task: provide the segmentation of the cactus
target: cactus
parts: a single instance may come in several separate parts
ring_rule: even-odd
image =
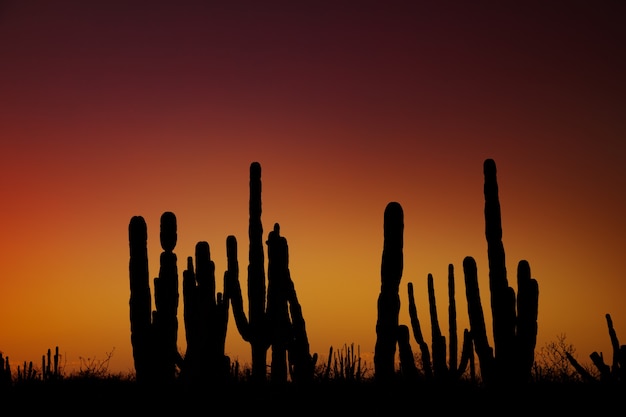
[[[151,294],[150,290],[147,248],[147,224],[142,216],[133,216],[129,224],[129,235],[130,257],[129,265],[130,285],[130,319],[131,341],[136,378],[139,383],[152,381],[153,363],[151,313]]]
[[[275,224],[273,231],[269,233],[267,241],[268,251],[268,275],[267,298],[267,322],[272,349],[271,370],[271,381],[276,382],[287,382],[287,351],[291,336],[291,324],[287,299],[288,257],[286,240],[280,236],[279,224]]]
[[[154,279],[154,287],[155,311],[151,311],[151,299],[148,276],[147,237],[147,229],[145,221],[140,215],[132,217],[129,226],[130,259],[129,264],[130,286],[130,307],[131,339],[136,376],[139,383],[162,383],[173,382],[176,377],[176,366],[181,363],[177,348],[177,340],[178,324],[177,313],[179,297],[178,290],[177,256],[173,251],[177,242],[177,225],[174,213],[165,211],[161,216],[160,233],[160,241],[163,251],[160,257],[160,268],[158,277]]]
[[[240,284],[237,276],[229,276],[225,283],[231,296],[231,301],[235,323],[239,333],[244,340],[250,343],[252,363],[251,378],[253,382],[262,383],[268,379],[266,370],[267,362],[266,355],[270,345],[270,340],[266,333],[266,290],[263,239],[263,229],[261,219],[262,210],[261,191],[262,187],[261,178],[261,166],[257,161],[250,164],[249,226],[248,230],[249,240],[248,289],[248,301],[249,309],[247,318],[243,309],[243,302]]]
[[[398,332],[400,303],[399,288],[403,270],[403,246],[404,216],[402,206],[397,202],[389,202],[385,208],[383,229],[384,233],[381,267],[381,285],[377,305],[376,339],[374,357],[374,364],[375,380],[383,382],[387,382],[393,379],[395,372],[395,357]]]
[[[489,283],[493,330],[494,349],[492,350],[487,340],[477,278],[477,267],[473,258],[465,257],[464,264],[466,290],[472,335],[480,364],[484,384],[515,383],[523,383],[528,382],[533,364],[537,333],[537,320],[539,291],[537,281],[531,277],[529,264],[525,259],[518,262],[517,279],[518,289],[517,302],[515,292],[508,284],[504,248],[502,240],[501,213],[499,199],[496,166],[492,159],[486,159],[483,165],[485,206],[484,210],[485,222],[485,234],[487,242],[489,271]]]
[[[225,278],[225,288],[228,292],[237,329],[244,340],[250,343],[252,351],[252,365],[251,380],[256,383],[267,381],[266,362],[267,349],[272,346],[271,373],[271,381],[277,383],[286,382],[290,371],[294,380],[303,381],[312,379],[317,354],[310,356],[305,324],[288,267],[288,249],[286,239],[280,235],[280,225],[276,223],[266,242],[268,246],[268,268],[267,295],[264,264],[265,260],[262,238],[263,230],[261,219],[262,208],[261,199],[261,165],[254,161],[250,166],[249,238],[248,292],[249,316],[244,313],[241,287],[236,273]]]
[[[473,346],[469,331],[465,328],[463,348],[460,365],[457,367],[457,343],[456,306],[454,286],[454,265],[448,264],[449,331],[450,337],[449,354],[446,353],[446,340],[442,333],[439,325],[434,287],[434,279],[432,274],[428,274],[427,279],[428,294],[430,310],[432,341],[432,365],[429,349],[422,335],[414,297],[412,283],[408,282],[409,313],[414,336],[422,352],[422,366],[426,379],[434,378],[438,381],[454,381],[462,376],[473,357]],[[449,360],[446,364],[446,355]]]
[[[599,380],[597,379],[581,365],[578,362],[568,351],[566,354],[567,358],[584,380],[592,382],[599,382],[613,384],[626,384],[626,345],[620,345],[612,320],[611,315],[607,313],[605,317],[607,325],[613,353],[611,365],[606,364],[602,354],[595,351],[589,354],[593,364],[597,369],[599,373]]]
[[[427,343],[425,342],[422,331],[415,302],[413,286],[412,282],[408,282],[407,286],[409,307],[408,305],[411,326],[413,331],[413,335],[421,351],[421,355],[422,369],[427,380],[433,379],[430,350]]]
[[[59,366],[59,358],[60,360],[59,349],[56,345],[54,357],[52,354],[51,349],[47,349],[47,355],[42,355],[42,379],[46,381],[52,381],[61,379],[61,374]]]
[[[419,375],[418,370],[415,364],[413,352],[410,343],[410,338],[408,326],[402,324],[398,326],[398,347],[400,363],[400,372],[404,380],[409,382],[416,381]]]
[[[12,374],[9,360],[9,356],[3,357],[3,355],[0,351],[0,388],[7,387],[12,385]]]
[[[271,329],[272,358],[271,379],[273,383],[283,383],[287,381],[287,369],[294,383],[309,383],[313,381],[315,366],[317,359],[317,354],[311,355],[305,323],[292,279],[290,274],[288,244],[286,238],[280,235],[280,225],[275,222],[273,230],[268,236],[268,290],[267,307],[268,323]]]
[[[201,241],[196,244],[195,251],[196,267],[194,272],[193,257],[187,257],[187,268],[183,273],[184,320],[186,333],[187,346],[181,378],[187,382],[196,383],[203,381],[214,382],[219,382],[228,378],[230,371],[229,358],[224,355],[226,334],[229,308],[228,299],[221,293],[215,293],[215,266],[210,255],[210,247],[207,241]],[[230,236],[227,239],[227,257],[231,257],[234,253],[228,247],[229,243],[234,237]],[[229,259],[228,266],[232,267],[233,260]]]

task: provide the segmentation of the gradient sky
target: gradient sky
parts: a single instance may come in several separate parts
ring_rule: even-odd
[[[517,261],[527,259],[540,288],[538,348],[564,334],[583,363],[594,350],[612,355],[604,314],[611,313],[619,337],[626,339],[625,266],[626,220],[626,5],[618,1],[429,2],[411,1],[181,1],[0,1],[0,231],[0,350],[16,366],[26,360],[38,365],[47,349],[58,345],[67,371],[78,368],[84,359],[103,359],[112,351],[109,371],[133,370],[129,324],[128,223],[133,215],[142,215],[147,221],[150,275],[158,276],[160,214],[171,210],[177,215],[179,275],[198,240],[209,242],[221,291],[227,235],[238,237],[242,288],[246,290],[249,165],[255,160],[262,164],[264,232],[277,221],[289,243],[291,274],[301,303],[312,350],[324,361],[330,348],[354,343],[372,368],[383,237],[383,212],[388,202],[398,201],[405,211],[404,270],[401,286],[401,323],[409,324],[406,283],[413,282],[425,339],[431,344],[426,275],[433,273],[442,332],[447,333],[447,267],[455,265],[459,339],[468,325],[461,260],[468,255],[476,258],[486,318],[490,319],[483,194],[482,161],[492,157],[497,163],[509,284],[516,290]],[[251,348],[240,338],[231,315],[225,351],[232,358],[248,364]],[[181,291],[179,347],[184,352]]]

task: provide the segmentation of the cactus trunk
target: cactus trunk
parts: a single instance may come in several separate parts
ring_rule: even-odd
[[[400,306],[399,287],[403,270],[403,244],[404,216],[402,206],[396,202],[389,202],[385,208],[383,229],[384,233],[383,249],[381,265],[381,286],[377,304],[378,312],[376,327],[376,333],[377,337],[375,345],[374,363],[375,380],[386,382],[394,379],[395,369],[395,357],[398,331]]]

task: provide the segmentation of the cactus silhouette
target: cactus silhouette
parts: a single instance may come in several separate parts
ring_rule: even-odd
[[[251,349],[251,378],[253,382],[265,382],[267,378],[267,351],[270,345],[270,341],[266,331],[266,298],[265,261],[263,243],[263,228],[261,219],[262,209],[261,193],[262,189],[261,176],[261,165],[257,161],[250,164],[249,196],[249,226],[248,230],[249,242],[248,287],[248,303],[249,309],[247,318],[244,312],[242,294],[238,276],[229,276],[225,284],[229,290],[235,323],[239,333],[244,340],[250,343]]]
[[[178,324],[177,313],[179,297],[178,290],[177,256],[173,251],[177,242],[177,225],[174,213],[165,211],[161,216],[160,233],[160,240],[163,251],[160,257],[160,268],[158,277],[154,279],[154,288],[155,310],[151,311],[151,297],[149,284],[147,246],[147,226],[142,216],[133,216],[129,224],[130,259],[129,263],[130,295],[129,305],[130,309],[131,341],[137,381],[141,383],[164,383],[173,382],[176,377],[176,366],[181,363],[177,348],[177,340]]]
[[[272,348],[271,377],[272,382],[285,383],[289,372],[294,382],[304,383],[313,381],[315,364],[317,359],[317,355],[310,355],[309,346],[305,323],[289,269],[289,259],[288,244],[286,238],[280,235],[280,225],[276,222],[273,229],[269,234],[267,242],[268,250],[268,273],[267,318],[270,329],[271,344]]]
[[[394,378],[395,370],[395,356],[398,333],[400,302],[399,293],[399,287],[403,270],[403,247],[404,215],[402,207],[398,202],[389,202],[385,208],[383,229],[384,235],[381,268],[381,285],[377,305],[376,339],[374,357],[374,373],[376,381],[387,382]]]
[[[534,358],[534,351],[536,344],[538,303],[539,291],[537,281],[531,277],[529,262],[522,260],[518,263],[517,278],[518,290],[517,302],[515,292],[508,284],[504,247],[502,241],[501,213],[495,161],[487,158],[483,163],[485,204],[484,211],[489,270],[489,283],[493,331],[494,349],[490,348],[486,333],[478,285],[476,264],[473,258],[467,257],[463,261],[469,315],[472,335],[481,370],[481,375],[485,384],[506,383],[523,383],[529,380]]]
[[[261,195],[261,166],[257,161],[250,164],[249,238],[248,292],[249,316],[245,315],[240,283],[236,274],[228,275],[224,285],[228,290],[236,326],[243,339],[250,343],[252,351],[252,367],[251,380],[256,383],[267,381],[267,350],[272,347],[271,372],[271,381],[275,383],[286,382],[290,372],[294,381],[304,381],[312,379],[317,355],[310,356],[305,324],[288,267],[288,248],[286,239],[280,235],[280,225],[276,223],[266,242],[268,246],[268,260],[267,287],[265,276],[265,258],[262,238],[263,230],[261,219],[262,208]]]
[[[626,345],[620,345],[612,320],[611,315],[607,313],[605,317],[607,324],[612,350],[612,361],[611,365],[606,364],[603,356],[601,352],[594,351],[590,355],[593,364],[599,372],[599,382],[611,384],[626,384]],[[577,361],[569,352],[565,352],[568,360],[585,381],[598,382],[598,380]]]
[[[221,382],[228,378],[230,369],[230,362],[228,357],[224,355],[229,309],[228,297],[216,291],[215,276],[215,265],[210,256],[210,247],[207,241],[201,241],[196,244],[195,251],[196,266],[194,272],[193,257],[187,257],[187,268],[183,273],[183,284],[184,318],[187,346],[181,376],[183,380],[193,383],[206,382]],[[227,239],[227,257],[236,256],[236,248],[234,253],[228,246],[228,240],[235,238],[230,235]],[[229,270],[226,274],[234,272],[229,269],[233,268],[233,259],[228,260]]]
[[[0,354],[0,388],[11,386],[12,382],[12,373],[10,364],[9,357],[3,357],[2,351]]]
[[[147,226],[143,216],[135,216],[130,219],[129,228],[130,259],[129,264],[130,288],[130,298],[129,302],[130,314],[131,343],[133,352],[134,365],[138,384],[153,380],[153,374],[152,325],[151,315],[152,305],[152,298],[150,289],[147,247]]]
[[[414,336],[422,352],[422,368],[427,379],[435,378],[439,381],[452,381],[461,377],[471,362],[473,355],[473,347],[469,331],[465,328],[462,354],[459,366],[457,366],[457,333],[455,292],[454,277],[454,265],[448,264],[448,296],[449,304],[448,309],[450,342],[448,355],[446,351],[446,340],[441,331],[438,318],[434,285],[434,279],[431,273],[427,275],[427,282],[432,340],[432,365],[430,361],[431,355],[428,347],[423,337],[415,303],[413,286],[411,282],[407,284],[409,303],[409,314]]]

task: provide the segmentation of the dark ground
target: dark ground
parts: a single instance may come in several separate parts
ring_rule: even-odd
[[[260,386],[242,382],[218,386],[189,387],[177,386],[153,388],[139,386],[129,381],[88,380],[84,381],[59,381],[54,383],[17,385],[0,390],[0,402],[5,410],[21,410],[28,413],[57,411],[69,415],[110,415],[114,413],[135,414],[155,413],[160,415],[166,410],[176,410],[178,415],[193,414],[212,415],[230,413],[236,415],[258,416],[265,415],[356,415],[428,414],[443,415],[472,412],[484,415],[590,415],[594,416],[623,415],[626,409],[626,387],[594,384],[559,384],[531,385],[515,388],[488,389],[469,385],[442,386],[397,384],[384,386],[373,382],[339,382],[317,383],[307,386],[286,385],[281,387],[266,385]]]

